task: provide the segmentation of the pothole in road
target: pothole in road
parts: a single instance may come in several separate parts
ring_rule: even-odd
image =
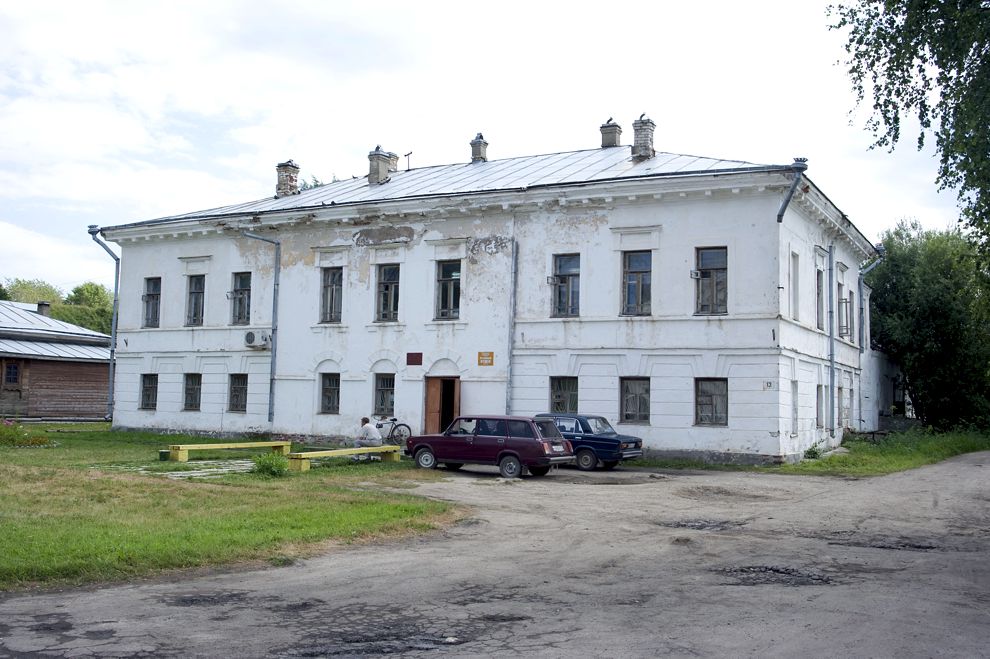
[[[698,486],[694,487],[680,489],[674,493],[681,497],[698,500],[725,499],[762,500],[775,498],[771,495],[739,490],[733,490],[728,488],[717,486]]]
[[[245,599],[247,593],[241,592],[221,592],[217,593],[206,593],[200,594],[180,595],[163,599],[163,602],[171,606],[187,607],[198,606],[216,606],[239,603]]]
[[[657,481],[653,478],[649,474],[637,475],[626,474],[611,476],[580,475],[560,473],[553,479],[555,483],[559,482],[582,485],[640,485]]]
[[[655,522],[657,525],[670,528],[676,528],[711,531],[723,531],[744,526],[746,522],[736,521],[696,519],[698,520],[662,521]]]
[[[736,583],[730,585],[750,586],[767,585],[800,586],[808,586],[831,585],[832,581],[828,576],[815,572],[780,566],[737,566],[713,570],[735,579]]]

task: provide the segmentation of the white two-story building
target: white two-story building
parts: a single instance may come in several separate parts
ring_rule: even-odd
[[[114,426],[230,433],[266,431],[304,435],[354,435],[361,415],[397,416],[418,432],[440,431],[456,414],[489,413],[533,414],[554,409],[603,414],[622,432],[643,436],[647,449],[747,460],[793,460],[811,445],[837,446],[845,428],[872,429],[889,386],[868,351],[868,292],[859,270],[878,256],[873,246],[805,174],[806,164],[766,165],[654,152],[652,120],[636,120],[632,146],[621,146],[621,127],[611,122],[601,126],[601,148],[489,161],[481,134],[472,141],[470,163],[400,170],[396,155],[377,148],[369,154],[369,175],[299,192],[294,162],[279,164],[275,198],[102,229],[122,250]]]

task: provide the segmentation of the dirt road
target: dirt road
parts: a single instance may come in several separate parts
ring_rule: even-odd
[[[418,488],[419,494],[474,505],[476,516],[443,534],[381,546],[347,548],[288,567],[235,572],[156,583],[0,598],[0,656],[296,657],[400,655],[407,656],[577,656],[990,657],[990,453],[963,455],[938,465],[882,478],[851,480],[730,473],[560,472],[544,478],[503,481],[491,470],[466,471]]]

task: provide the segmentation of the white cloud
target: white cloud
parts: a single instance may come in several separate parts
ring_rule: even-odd
[[[90,280],[105,285],[112,290],[114,275],[114,261],[102,248],[90,239],[83,229],[76,240],[56,238],[0,220],[0,232],[6,245],[16,245],[16,249],[5,249],[0,280],[19,278],[24,279],[39,279],[49,282],[67,293],[76,286]]]

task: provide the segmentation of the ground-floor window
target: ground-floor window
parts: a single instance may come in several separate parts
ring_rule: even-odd
[[[187,411],[196,411],[200,410],[201,405],[202,375],[198,373],[187,373],[184,377],[184,400],[183,409]]]
[[[234,412],[246,412],[247,402],[248,374],[230,374],[229,379],[228,406],[228,410]]]
[[[824,428],[825,393],[825,389],[823,385],[817,385],[816,392],[816,424],[817,428]]]
[[[340,398],[340,377],[339,373],[323,373],[321,376],[321,401],[320,412],[323,414],[339,414]]]
[[[141,374],[141,386],[140,409],[147,410],[155,410],[157,406],[158,374]]]
[[[728,392],[727,379],[721,378],[695,378],[695,425],[707,425],[724,426],[728,424]]]
[[[392,416],[394,413],[394,398],[395,378],[395,374],[375,374],[374,414],[381,416]]]
[[[4,378],[3,383],[6,385],[16,385],[20,384],[21,371],[19,363],[8,362],[4,366]]]
[[[650,378],[620,378],[620,418],[622,423],[650,423]]]
[[[577,413],[578,409],[578,377],[550,377],[550,411],[558,413]]]

